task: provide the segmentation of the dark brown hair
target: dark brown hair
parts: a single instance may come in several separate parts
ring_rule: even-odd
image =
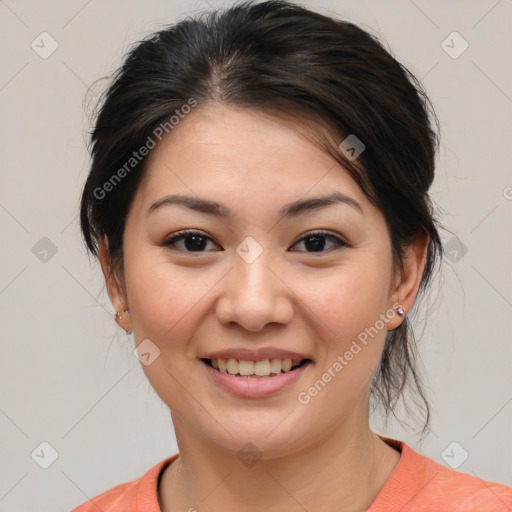
[[[429,235],[427,259],[419,291],[423,292],[430,282],[436,262],[442,258],[443,251],[428,190],[433,182],[439,125],[429,99],[417,79],[385,49],[375,36],[350,22],[325,16],[289,2],[288,1],[244,2],[228,9],[211,12],[170,25],[134,44],[98,103],[98,113],[91,136],[92,165],[81,198],[80,222],[85,243],[90,253],[98,257],[99,238],[106,235],[111,265],[122,275],[123,264],[122,243],[127,212],[146,169],[147,157],[131,162],[133,152],[154,140],[162,125],[172,129],[171,116],[180,117],[194,102],[198,107],[212,101],[298,117],[304,120],[320,119],[333,133],[356,136],[366,147],[357,159],[351,159],[343,150],[330,146],[326,148],[351,174],[371,202],[382,211],[389,228],[394,264],[403,269],[403,251],[420,231]],[[414,336],[406,316],[401,325],[387,334],[384,351],[371,385],[371,397],[384,407],[386,422],[408,385],[414,386],[425,415],[423,434],[429,428],[430,408],[419,376]]]

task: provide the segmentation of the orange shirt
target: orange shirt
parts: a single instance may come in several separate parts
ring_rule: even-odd
[[[401,451],[401,458],[396,468],[375,500],[366,512],[512,512],[512,488],[501,484],[482,480],[479,477],[459,472],[444,466],[416,452],[403,442],[380,436],[383,440]],[[141,477],[133,481],[124,483],[106,491],[76,508],[71,512],[160,512],[157,494],[158,477],[168,464],[179,457],[178,453],[156,464]]]

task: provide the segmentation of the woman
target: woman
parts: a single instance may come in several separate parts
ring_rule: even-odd
[[[378,435],[369,428],[370,398],[391,414],[407,383],[414,386],[425,413],[424,433],[428,430],[429,408],[416,367],[412,335],[407,317],[420,292],[426,290],[443,251],[428,191],[433,181],[437,142],[436,119],[420,83],[371,36],[351,23],[334,20],[285,1],[240,4],[202,18],[188,19],[148,37],[132,49],[105,95],[92,135],[92,166],[81,199],[81,225],[87,248],[99,258],[119,326],[134,334],[137,354],[150,383],[170,410],[180,452],[163,460],[134,482],[124,483],[79,506],[75,511],[286,511],[504,511],[512,508],[512,489],[449,469],[418,453],[403,442]]]

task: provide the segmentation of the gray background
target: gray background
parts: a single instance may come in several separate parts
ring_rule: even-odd
[[[0,77],[1,154],[0,217],[2,233],[0,285],[1,352],[0,423],[1,433],[0,512],[67,510],[109,488],[142,475],[151,466],[177,451],[169,412],[150,387],[133,352],[133,340],[115,325],[99,265],[87,258],[78,230],[78,197],[88,171],[89,160],[86,145],[90,113],[103,84],[98,82],[86,97],[87,88],[117,67],[130,44],[144,35],[195,11],[230,4],[226,1],[30,1],[0,0],[0,50],[2,55]],[[374,417],[371,425],[381,433],[401,439],[436,461],[487,480],[512,485],[511,438],[512,390],[510,373],[512,345],[511,227],[512,190],[511,161],[512,88],[511,71],[511,0],[452,1],[438,0],[352,1],[303,2],[322,13],[346,16],[385,39],[396,56],[422,80],[441,119],[442,143],[432,197],[445,212],[441,222],[456,235],[441,233],[448,252],[442,273],[423,305],[433,304],[417,322],[417,331],[433,412],[432,430],[425,442],[419,445],[413,420],[403,428],[394,422],[385,430]],[[52,44],[46,30],[59,46],[47,59],[40,57]],[[52,449],[40,443],[47,441],[59,456],[46,470],[39,466],[52,462]],[[459,56],[465,42],[451,33],[457,31],[470,46]]]

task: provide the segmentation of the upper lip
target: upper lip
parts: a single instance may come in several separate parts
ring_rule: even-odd
[[[268,347],[267,348],[253,349],[242,348],[234,349],[226,349],[208,353],[201,357],[204,359],[235,359],[240,360],[257,361],[269,359],[290,359],[293,361],[300,361],[304,359],[311,359],[306,355],[280,348]]]

